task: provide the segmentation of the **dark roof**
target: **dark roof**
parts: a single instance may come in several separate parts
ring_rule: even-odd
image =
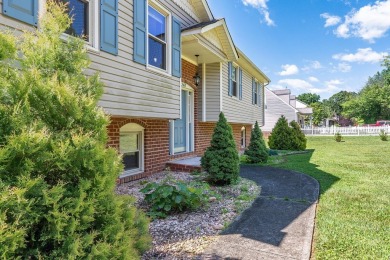
[[[202,22],[191,26],[186,28],[182,29],[182,31],[185,31],[198,28],[202,28],[211,24],[213,24],[223,19],[214,19],[214,20],[206,22]]]

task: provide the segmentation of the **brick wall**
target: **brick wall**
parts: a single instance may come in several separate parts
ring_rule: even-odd
[[[111,117],[111,122],[108,128],[108,135],[109,137],[108,146],[113,147],[119,150],[119,132],[121,127],[128,123],[135,123],[144,127],[144,173],[126,177],[120,180],[121,183],[130,181],[148,176],[161,171],[165,168],[165,165],[169,158],[169,121],[162,119],[147,119],[135,118]]]
[[[207,148],[210,144],[211,139],[216,123],[204,122],[199,122],[198,133],[197,131],[196,138],[196,147],[195,145],[196,154],[199,156],[203,155],[203,154]],[[236,146],[238,151],[242,152],[246,149],[245,148],[241,148],[241,128],[244,126],[246,129],[246,147],[249,146],[250,139],[252,126],[250,125],[234,124],[230,124],[232,128],[233,132],[233,136],[235,140]]]

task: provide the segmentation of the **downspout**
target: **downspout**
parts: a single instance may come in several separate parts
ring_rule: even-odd
[[[266,125],[265,124],[265,101],[264,103],[265,97],[264,99],[265,94],[265,90],[266,86],[267,86],[271,83],[270,82],[269,80],[265,85],[264,83],[263,90],[263,94],[262,101],[263,99],[262,114],[262,126]]]

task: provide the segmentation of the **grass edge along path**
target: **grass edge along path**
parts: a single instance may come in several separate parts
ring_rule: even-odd
[[[319,181],[321,187],[319,203],[317,209],[313,259],[390,259],[390,142],[383,142],[377,136],[373,137],[344,137],[344,142],[338,143],[334,141],[333,137],[308,137],[308,148],[309,153],[285,156],[275,164],[270,166],[301,172],[313,177]]]

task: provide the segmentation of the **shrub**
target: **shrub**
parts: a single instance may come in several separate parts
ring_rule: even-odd
[[[180,212],[189,209],[195,209],[207,203],[208,196],[206,195],[210,190],[209,186],[204,183],[193,183],[188,185],[181,181],[176,181],[169,176],[160,183],[149,183],[140,191],[145,193],[145,201],[151,205],[149,215],[154,218],[165,218],[169,214],[173,212]]]
[[[247,150],[245,151],[245,155],[247,155],[247,161],[250,163],[263,163],[267,162],[268,158],[268,154],[261,130],[259,127],[258,123],[256,120],[255,126],[252,130],[251,132],[251,136],[250,143]]]
[[[302,132],[300,127],[298,123],[294,121],[291,121],[290,124],[292,131],[292,136],[291,134],[292,142],[292,146],[293,150],[297,150],[302,151],[306,149],[306,146],[307,140],[304,133]]]
[[[134,207],[134,201],[131,197],[114,195],[114,190],[117,178],[123,169],[121,161],[115,150],[106,147],[108,118],[97,105],[103,90],[97,75],[86,77],[82,72],[88,65],[87,53],[83,41],[72,37],[67,41],[62,41],[61,36],[71,21],[64,12],[64,6],[58,6],[48,1],[47,11],[40,25],[40,29],[33,32],[25,32],[20,40],[0,32],[0,136],[0,256],[5,259],[74,259],[79,258],[116,259],[121,258],[138,259],[141,252],[147,249],[150,242],[147,218]],[[20,43],[16,54],[16,42]]]
[[[336,142],[341,142],[342,140],[342,135],[338,132],[337,132],[334,137]]]
[[[209,146],[201,159],[201,165],[208,174],[209,181],[214,184],[223,185],[234,183],[238,180],[239,174],[239,158],[235,143],[233,136],[232,130],[222,112],[221,112],[213,134],[210,146]]]
[[[379,135],[381,140],[384,141],[388,141],[388,136],[385,130],[380,130],[380,131]]]
[[[282,150],[294,150],[292,138],[293,136],[292,130],[289,126],[287,120],[284,116],[281,116],[278,120],[269,137],[269,146],[271,149]]]

